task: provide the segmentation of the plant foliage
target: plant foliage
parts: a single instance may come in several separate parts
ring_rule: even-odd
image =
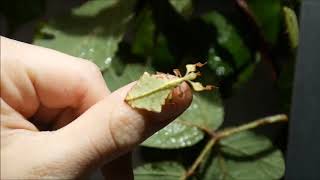
[[[223,101],[248,82],[254,75],[256,65],[266,61],[271,70],[270,74],[280,89],[290,90],[291,82],[279,83],[278,79],[290,79],[291,75],[288,64],[293,64],[295,51],[298,44],[298,22],[295,12],[296,2],[277,0],[229,0],[207,3],[211,6],[204,10],[199,10],[198,1],[184,0],[165,0],[161,1],[145,0],[111,0],[107,1],[97,0],[91,0],[73,9],[67,14],[61,17],[50,19],[42,25],[34,40],[34,44],[54,49],[75,56],[90,60],[98,65],[109,88],[113,91],[126,84],[136,80],[142,75],[141,88],[157,89],[159,103],[154,104],[145,102],[155,102],[140,97],[146,97],[143,93],[149,90],[134,90],[127,98],[127,102],[133,106],[159,112],[164,101],[169,95],[172,88],[179,84],[159,90],[162,85],[172,81],[168,79],[160,80],[149,74],[156,71],[168,73],[174,68],[181,68],[199,61],[209,63],[203,69],[200,81],[206,84],[214,84],[220,88],[212,92],[196,92],[191,106],[180,117],[141,144],[152,152],[159,148],[163,154],[173,149],[184,152],[186,147],[193,148],[189,157],[179,155],[167,161],[163,160],[149,161],[147,157],[145,163],[135,169],[135,176],[136,180],[151,179],[171,180],[182,179],[203,179],[207,180],[222,179],[228,180],[269,179],[280,179],[284,173],[284,159],[282,153],[267,137],[247,130],[266,124],[288,120],[285,115],[272,116],[240,126],[218,130],[224,119],[224,112]],[[287,63],[278,63],[279,57],[285,57]],[[283,104],[289,104],[288,99],[284,99]],[[199,84],[192,84],[196,89]],[[152,80],[152,86],[148,85]]]

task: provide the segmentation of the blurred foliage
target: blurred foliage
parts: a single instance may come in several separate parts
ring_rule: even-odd
[[[0,14],[4,16],[6,19],[8,27],[9,34],[12,34],[19,27],[25,23],[37,18],[38,18],[44,15],[45,11],[45,0],[33,0],[32,3],[30,1],[26,0],[2,0],[0,3]]]
[[[261,31],[263,35],[263,36],[269,43],[274,44],[277,42],[279,34],[280,29],[281,15],[281,1],[279,0],[268,0],[264,1],[258,0],[248,0],[246,1],[248,5],[247,10],[251,15],[252,13],[252,17],[257,25]]]
[[[247,85],[248,81],[255,75],[256,66],[262,62],[267,62],[271,70],[269,74],[279,88],[280,98],[286,113],[289,109],[294,64],[299,32],[297,16],[300,1],[292,0],[287,1],[279,0],[228,0],[212,2],[210,7],[200,11],[197,0],[129,0],[125,1],[117,0],[90,0],[73,9],[67,15],[50,19],[43,24],[35,36],[34,44],[54,49],[75,56],[87,59],[97,64],[101,71],[109,87],[113,91],[124,85],[137,79],[145,71],[152,72],[156,71],[169,72],[174,68],[182,68],[186,64],[200,61],[209,64],[204,68],[202,81],[219,86],[218,91],[199,94],[194,94],[194,99],[189,109],[176,120],[144,142],[142,146],[151,147],[150,151],[154,153],[154,149],[176,149],[181,150],[194,147],[200,147],[208,138],[205,131],[214,131],[220,127],[224,119],[224,111],[223,102],[225,98],[232,96],[233,92]],[[221,140],[217,147],[213,148],[192,179],[278,179],[282,177],[284,172],[284,162],[282,154],[265,136],[249,132],[243,132]],[[10,33],[14,32],[16,28],[32,20],[43,16],[45,8],[45,0],[24,1],[4,0],[1,4],[0,13],[6,18]],[[149,162],[135,169],[136,179],[158,179],[169,180],[179,179],[184,176],[191,164],[180,158],[170,161]],[[200,153],[197,149],[191,153]]]

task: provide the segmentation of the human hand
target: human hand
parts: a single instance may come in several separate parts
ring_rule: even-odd
[[[173,91],[173,98],[171,102],[166,104],[161,113],[154,113],[133,109],[124,102],[124,98],[134,83],[127,85],[112,93],[107,88],[99,70],[95,65],[87,61],[48,49],[26,44],[1,37],[1,179],[74,179],[82,177],[104,164],[106,164],[103,169],[105,176],[109,179],[133,179],[129,152],[137,145],[155,132],[169,123],[189,106],[192,96],[190,89],[185,83]]]

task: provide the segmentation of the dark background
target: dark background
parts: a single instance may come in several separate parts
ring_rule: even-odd
[[[320,158],[319,154],[320,150],[320,145],[319,141],[320,137],[320,132],[318,128],[320,127],[320,119],[319,115],[320,105],[320,86],[319,73],[320,61],[319,57],[320,45],[319,46],[320,38],[320,1],[316,0],[305,0],[301,8],[300,27],[300,41],[298,53],[298,59],[296,65],[296,69],[293,96],[293,103],[291,109],[290,129],[289,134],[289,140],[287,157],[286,176],[286,180],[300,180],[305,179],[316,180],[320,179],[319,164],[320,166]]]

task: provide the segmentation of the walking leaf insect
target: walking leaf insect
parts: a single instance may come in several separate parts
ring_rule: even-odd
[[[157,112],[161,112],[162,107],[165,103],[167,99],[171,99],[171,91],[176,87],[180,85],[181,83],[186,82],[191,85],[192,89],[196,91],[210,90],[214,88],[214,86],[208,85],[204,86],[199,82],[193,82],[201,73],[197,72],[197,67],[201,67],[205,64],[199,63],[194,64],[190,64],[186,65],[186,74],[183,76],[181,76],[180,71],[176,69],[174,70],[175,76],[167,74],[158,73],[152,75],[147,72],[144,73],[133,87],[128,93],[125,100],[131,107],[135,108],[144,109],[150,111]]]

